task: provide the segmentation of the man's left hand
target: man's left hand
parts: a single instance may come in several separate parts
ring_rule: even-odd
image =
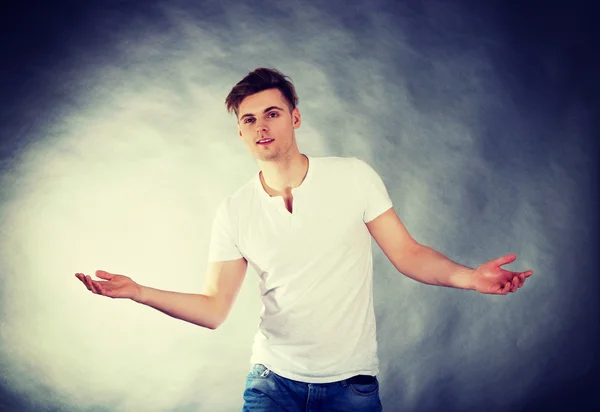
[[[522,272],[514,272],[502,269],[500,266],[513,262],[517,258],[513,253],[505,256],[486,262],[475,269],[472,274],[473,285],[475,290],[481,293],[488,294],[498,294],[505,295],[511,292],[516,292],[518,288],[522,287],[526,279],[534,273],[530,270]]]

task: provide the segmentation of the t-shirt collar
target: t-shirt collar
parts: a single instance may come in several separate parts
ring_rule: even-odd
[[[308,160],[308,168],[307,173],[301,185],[295,188],[292,188],[292,194],[296,195],[301,192],[305,190],[307,186],[309,186],[314,174],[314,169],[315,165],[314,158],[304,153]],[[279,196],[275,196],[271,197],[264,189],[261,182],[260,177],[260,170],[255,177],[255,181],[256,187],[259,192],[261,197],[267,200],[273,200],[278,201]]]

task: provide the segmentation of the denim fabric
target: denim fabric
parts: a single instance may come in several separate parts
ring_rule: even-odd
[[[245,390],[243,395],[244,401],[242,412],[319,412],[379,412],[383,410],[379,395],[379,384],[376,377],[364,377],[320,384],[299,382],[285,378],[275,373],[261,364],[255,364],[248,373]]]

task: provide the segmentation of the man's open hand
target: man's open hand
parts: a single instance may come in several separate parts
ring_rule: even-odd
[[[112,274],[101,270],[96,270],[96,276],[102,279],[105,279],[105,281],[92,280],[91,276],[80,273],[76,273],[76,277],[85,284],[86,287],[93,293],[114,298],[127,298],[134,299],[138,297],[140,292],[140,286],[130,278],[126,276],[116,274]]]
[[[477,292],[488,294],[501,294],[505,295],[511,292],[515,292],[518,288],[522,287],[526,279],[534,273],[530,270],[522,272],[512,272],[501,268],[500,266],[513,262],[516,258],[515,254],[511,254],[486,262],[475,269],[472,275],[474,288]]]

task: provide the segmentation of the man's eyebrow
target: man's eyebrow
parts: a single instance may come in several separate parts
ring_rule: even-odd
[[[282,111],[284,110],[280,107],[276,106],[271,106],[264,109],[263,113],[266,113],[274,109]],[[242,119],[246,117],[254,116],[254,114],[250,113],[246,113],[239,118]]]

